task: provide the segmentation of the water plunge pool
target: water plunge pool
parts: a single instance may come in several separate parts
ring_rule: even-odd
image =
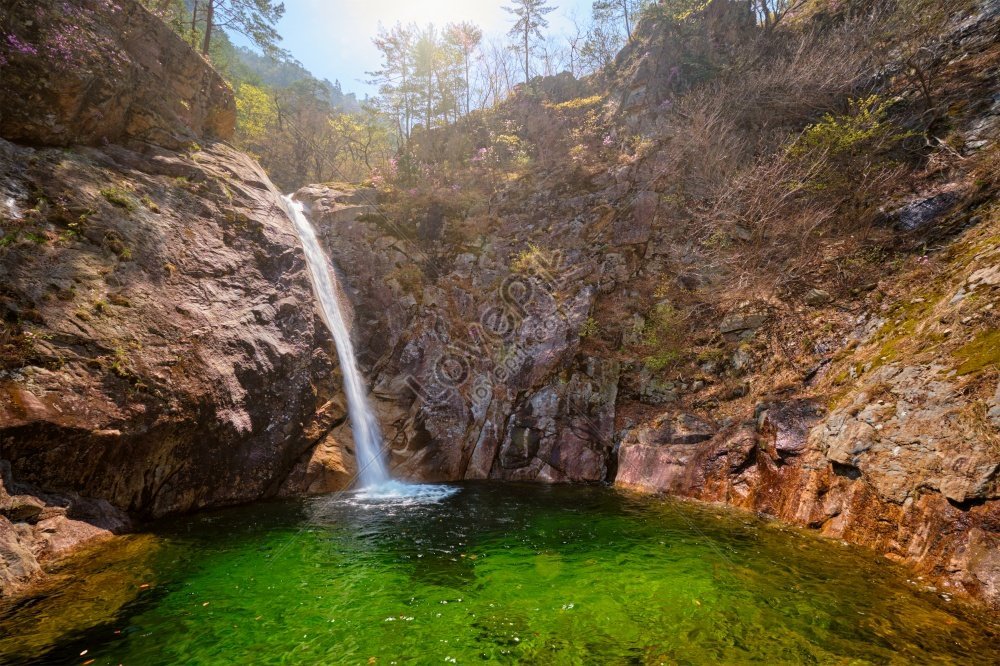
[[[413,664],[494,662],[547,664],[872,663],[1000,663],[996,629],[987,615],[908,583],[906,571],[871,553],[734,511],[626,494],[599,487],[463,484],[400,497],[397,493],[346,494],[250,506],[164,521],[147,533],[120,538],[70,562],[37,595],[0,607],[0,664]]]

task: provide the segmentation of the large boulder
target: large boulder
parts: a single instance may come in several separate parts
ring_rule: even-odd
[[[339,389],[329,357],[322,348],[330,339],[316,316],[303,254],[278,192],[256,163],[219,141],[232,135],[236,110],[231,89],[203,58],[135,0],[7,2],[0,41],[0,371],[0,458],[9,461],[15,478],[43,490],[83,494],[147,517],[275,495],[298,459],[334,425],[328,403]],[[41,508],[13,497],[6,517],[15,521],[35,518]]]
[[[68,145],[131,141],[149,142],[175,149],[208,139],[231,139],[235,123],[235,104],[232,90],[221,76],[165,24],[135,0],[37,0],[30,2],[5,2],[0,44],[0,135],[8,140],[33,145]]]
[[[0,458],[10,460],[16,478],[46,489],[74,491],[108,500],[126,510],[155,516],[207,506],[245,501],[272,494],[309,444],[312,421],[338,388],[328,356],[321,348],[329,336],[316,316],[303,254],[278,194],[255,162],[221,143],[191,155],[151,148],[139,153],[116,146],[71,150],[23,148],[0,140],[0,190],[12,201],[0,249],[0,311],[7,340],[0,378]]]

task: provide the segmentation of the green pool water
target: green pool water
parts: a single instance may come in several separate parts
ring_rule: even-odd
[[[724,664],[1000,663],[996,629],[987,613],[942,598],[906,580],[906,572],[871,553],[732,511],[618,493],[604,488],[474,484],[457,486],[451,496],[408,501],[343,495],[238,508],[165,522],[146,534],[119,539],[65,565],[46,590],[0,609],[0,663],[79,664],[374,664],[520,663],[539,664]]]

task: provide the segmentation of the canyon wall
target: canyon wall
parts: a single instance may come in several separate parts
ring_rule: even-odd
[[[220,76],[165,25],[133,1],[14,3],[5,21],[14,28],[0,67],[0,226],[0,470],[0,579],[9,588],[37,573],[38,563],[98,535],[122,529],[132,516],[151,517],[273,496],[306,448],[346,415],[331,401],[339,390],[339,377],[328,353],[331,343],[316,313],[303,255],[278,193],[254,160],[219,141],[232,135],[236,112],[232,92]],[[67,58],[65,66],[53,66],[56,56]]]

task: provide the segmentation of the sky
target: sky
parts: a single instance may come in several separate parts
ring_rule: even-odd
[[[360,99],[365,93],[374,94],[374,88],[365,83],[366,73],[379,67],[380,57],[371,40],[377,33],[379,24],[389,27],[398,22],[443,25],[449,22],[470,21],[479,25],[487,35],[504,35],[510,27],[512,16],[500,8],[507,0],[284,0],[285,14],[277,28],[283,39],[281,45],[318,78],[340,81],[345,92],[357,92]],[[549,15],[550,31],[567,34],[572,28],[571,16],[575,14],[582,24],[589,15],[592,0],[550,0],[550,5],[558,8]]]

